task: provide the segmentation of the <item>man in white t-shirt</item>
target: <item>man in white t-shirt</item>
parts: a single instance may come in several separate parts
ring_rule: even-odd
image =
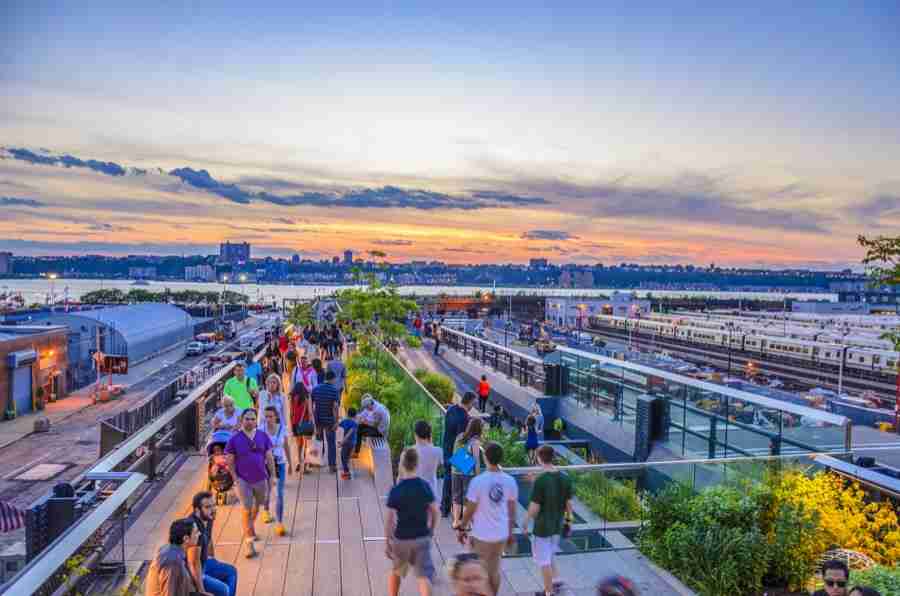
[[[466,505],[459,531],[464,536],[470,523],[469,538],[472,551],[478,554],[488,573],[491,587],[494,595],[498,593],[500,585],[500,561],[505,548],[513,543],[513,534],[516,523],[516,512],[518,496],[518,487],[512,476],[499,470],[499,466],[503,457],[503,449],[498,443],[490,442],[484,448],[484,454],[487,465],[486,470],[470,481],[466,497]]]
[[[437,470],[444,463],[443,450],[439,447],[435,446],[432,441],[432,430],[430,424],[423,420],[419,420],[414,425],[414,431],[416,443],[415,447],[419,455],[419,463],[417,469],[417,475],[428,483],[435,495],[440,494],[437,489]]]

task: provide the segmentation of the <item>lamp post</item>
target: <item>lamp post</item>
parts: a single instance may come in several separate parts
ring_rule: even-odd
[[[226,314],[225,299],[226,289],[226,285],[229,279],[228,274],[223,274],[222,281],[223,286],[222,295],[222,316],[223,322]]]
[[[729,377],[732,370],[732,332],[734,328],[734,322],[727,322],[726,327],[728,330],[728,366],[727,373]]]
[[[845,324],[845,325],[841,331],[841,346],[838,383],[838,397],[842,396],[842,387],[844,363],[846,356],[846,351],[848,347],[845,342],[845,338],[850,332],[849,326]]]
[[[50,284],[50,307],[52,312],[55,301],[55,281],[58,276],[56,273],[49,273],[47,277],[48,277]]]

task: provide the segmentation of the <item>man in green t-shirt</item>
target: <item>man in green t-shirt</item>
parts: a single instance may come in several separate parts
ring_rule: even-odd
[[[232,398],[237,409],[241,411],[254,407],[254,403],[258,396],[258,387],[256,381],[246,376],[245,371],[245,367],[243,363],[237,363],[234,369],[234,376],[227,381],[224,387],[224,394]]]
[[[542,572],[544,587],[544,593],[549,596],[558,592],[562,582],[554,580],[559,576],[554,561],[554,556],[557,551],[564,524],[571,519],[572,505],[571,501],[573,492],[571,479],[553,465],[554,450],[551,445],[545,444],[537,449],[537,456],[543,471],[534,484],[528,509],[523,524],[523,533],[527,538],[529,520],[534,519],[532,546],[532,557]]]

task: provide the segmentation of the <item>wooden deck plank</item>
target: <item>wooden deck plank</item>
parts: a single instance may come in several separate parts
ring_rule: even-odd
[[[288,475],[285,488],[283,522],[286,532],[286,536],[278,536],[273,533],[269,543],[276,544],[286,544],[292,541],[292,534],[299,501],[300,487],[300,479],[299,474]]]
[[[387,596],[387,587],[388,575],[391,571],[391,564],[384,554],[385,545],[384,541],[378,541],[368,541],[364,543],[364,546],[371,593],[372,596]]]
[[[340,552],[342,569],[341,578],[343,596],[371,596],[371,591],[367,568],[364,564],[365,558],[363,539],[361,514],[357,498],[343,498],[339,500]]]
[[[315,545],[315,559],[313,588],[315,596],[341,596],[342,566],[340,556],[340,548],[336,537],[334,541],[324,542],[318,539]]]
[[[324,500],[329,501],[336,500],[338,495],[338,487],[337,483],[339,478],[339,474],[330,472],[327,466],[319,470],[318,491],[318,498],[320,502]]]
[[[253,594],[255,589],[265,551],[262,541],[260,541],[256,543],[257,556],[249,559],[245,557],[246,550],[244,546],[239,546],[238,554],[234,564],[237,569],[238,577],[236,592],[244,595]]]
[[[320,500],[317,504],[317,513],[315,539],[317,543],[333,541],[335,542],[339,540],[339,530],[338,507],[337,498],[330,500]]]
[[[290,545],[286,544],[269,544],[261,554],[260,569],[253,594],[261,596],[281,595],[285,590],[285,573],[289,557]],[[293,594],[293,590],[288,591]]]
[[[284,596],[314,596],[313,588],[315,553],[315,546],[312,538],[306,540],[294,542],[289,545],[289,555],[285,573]],[[281,593],[275,593],[274,596]]]
[[[307,501],[315,501],[318,497],[318,490],[319,474],[317,469],[312,468],[311,471],[303,474],[300,485],[300,499]]]

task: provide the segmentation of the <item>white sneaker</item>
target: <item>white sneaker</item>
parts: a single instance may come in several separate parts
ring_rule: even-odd
[[[247,559],[257,556],[257,551],[256,551],[254,542],[252,538],[248,538],[245,542],[246,550],[245,555]]]

